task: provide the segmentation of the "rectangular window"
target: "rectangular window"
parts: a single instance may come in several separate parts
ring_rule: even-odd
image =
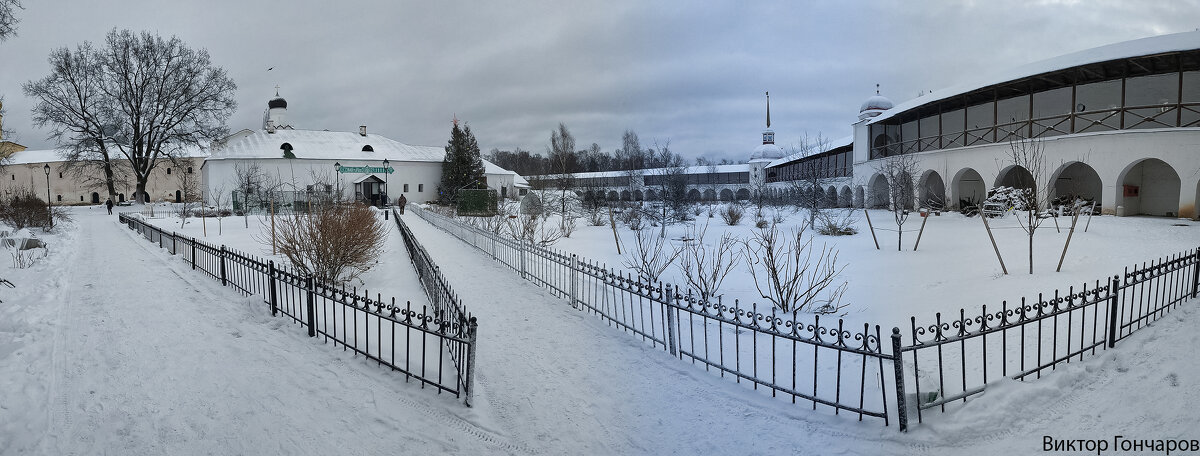
[[[1076,87],[1076,104],[1075,109],[1078,115],[1075,121],[1075,132],[1081,132],[1115,130],[1121,128],[1121,114],[1119,110],[1121,103],[1122,80],[1113,80],[1081,85]]]
[[[60,194],[58,195],[57,196],[57,201],[61,202],[62,200],[62,195]]]
[[[931,150],[935,150],[940,148],[940,117],[936,113],[923,118],[919,122],[920,134],[921,138],[919,148],[920,151]]]
[[[1033,96],[1033,117],[1036,119],[1069,114],[1072,112],[1071,105],[1071,87],[1064,87],[1036,93]],[[1119,100],[1119,81],[1116,81],[1118,85],[1117,99]]]
[[[409,192],[409,184],[405,183],[403,186],[402,192],[406,192],[405,193]]]
[[[423,184],[418,184],[418,192],[423,192]]]
[[[1182,102],[1187,103],[1200,103],[1200,71],[1187,71],[1182,73],[1182,95],[1181,93]]]

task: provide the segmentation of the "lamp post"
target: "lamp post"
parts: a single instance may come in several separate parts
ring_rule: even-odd
[[[47,209],[49,228],[52,229],[53,227],[53,218],[51,209],[50,190],[49,178],[50,172],[50,166],[47,164],[45,164],[43,169],[46,177],[47,193]]]
[[[385,158],[383,161],[384,172],[385,176],[385,184],[383,194],[382,202],[382,206],[386,206],[387,204],[388,185],[389,163],[388,159]]]
[[[334,167],[335,165],[335,178],[336,180],[335,185],[337,189],[337,193],[335,201],[340,201],[341,196],[340,187],[340,171],[341,167],[340,162],[335,162]]]

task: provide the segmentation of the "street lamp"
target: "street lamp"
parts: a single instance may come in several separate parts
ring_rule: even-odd
[[[383,161],[384,170],[385,178],[385,184],[383,194],[383,198],[382,205],[385,206],[387,205],[388,183],[388,171],[389,161],[385,158]]]
[[[336,181],[335,184],[337,188],[337,193],[336,200],[340,200],[341,196],[340,187],[340,171],[341,167],[340,162],[335,162],[334,167],[335,165],[335,177]]]
[[[44,172],[46,177],[47,191],[47,211],[49,223],[49,228],[52,229],[53,227],[53,218],[51,209],[50,190],[49,178],[50,172],[50,168],[49,164],[44,164]]]

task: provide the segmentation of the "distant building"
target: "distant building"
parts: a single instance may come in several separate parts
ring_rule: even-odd
[[[238,185],[238,169],[256,165],[271,183],[263,182],[263,188],[272,187],[285,192],[300,201],[313,192],[340,194],[344,197],[376,204],[383,200],[391,202],[403,194],[410,203],[437,200],[445,151],[442,147],[408,145],[367,131],[367,126],[361,126],[358,132],[340,132],[296,129],[286,120],[287,102],[278,95],[270,99],[261,130],[245,129],[214,143],[211,154],[204,163],[204,187],[211,190],[220,189],[238,207],[241,201],[253,200],[253,196],[242,195]],[[527,188],[528,184],[513,172],[505,170],[485,160],[486,185],[504,197],[516,197],[519,188]]]
[[[1005,163],[1012,143],[1029,139],[1044,146],[1048,169],[1037,186],[1049,189],[1051,198],[1092,200],[1107,214],[1196,217],[1200,190],[1200,32],[1189,32],[1118,43],[1033,63],[921,96],[897,105],[877,93],[862,104],[851,136],[784,157],[775,140],[769,117],[762,144],[751,154],[749,163],[716,168],[694,167],[687,168],[688,193],[696,200],[748,199],[761,190],[794,199],[802,192],[819,191],[826,207],[888,207],[898,203],[889,200],[887,179],[875,170],[884,158],[911,153],[918,163],[916,204],[925,207],[958,208],[961,204],[979,202],[997,186],[1028,187],[1034,179],[1028,170]],[[575,174],[581,195],[589,191],[620,200],[654,199],[652,182],[662,169]],[[541,176],[534,180],[551,182],[554,176]]]
[[[108,190],[102,175],[93,167],[69,169],[62,157],[63,150],[51,149],[47,150],[22,150],[8,155],[0,172],[0,191],[5,199],[23,191],[31,191],[33,195],[43,199],[47,193],[48,184],[51,201],[55,204],[73,205],[100,204],[108,199]],[[146,192],[149,199],[156,202],[183,202],[186,197],[185,182],[191,181],[195,186],[197,200],[200,194],[200,169],[205,153],[194,149],[185,153],[173,164],[169,159],[160,161],[147,181]],[[114,162],[117,199],[114,203],[136,200],[136,181],[127,161],[121,158]]]

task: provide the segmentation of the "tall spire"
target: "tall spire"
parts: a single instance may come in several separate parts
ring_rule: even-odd
[[[770,128],[770,115],[769,96],[769,92],[766,92],[767,107],[766,116],[766,124],[767,128]]]

